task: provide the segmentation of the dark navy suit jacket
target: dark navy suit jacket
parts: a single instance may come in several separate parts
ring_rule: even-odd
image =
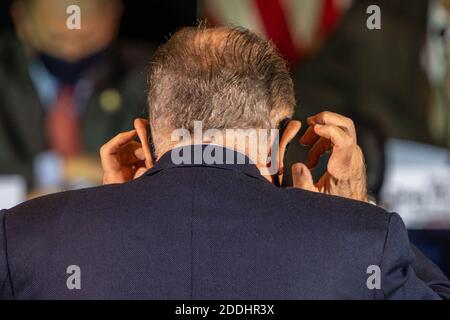
[[[146,175],[132,182],[56,194],[29,201],[0,214],[0,297],[8,299],[101,299],[107,298],[144,299],[414,299],[450,297],[450,287],[447,279],[436,266],[411,247],[401,218],[370,204],[294,189],[277,188],[267,181],[252,164],[194,164],[174,165],[168,152]],[[69,289],[67,268],[74,265],[80,268],[80,289]],[[369,266],[378,266],[381,273],[380,289],[368,289],[367,282],[373,271],[368,272]]]

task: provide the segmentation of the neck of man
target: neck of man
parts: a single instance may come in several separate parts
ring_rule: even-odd
[[[231,140],[229,136],[227,140],[220,141],[208,139],[209,140],[193,140],[181,141],[178,143],[169,145],[164,148],[158,148],[157,153],[157,161],[164,154],[176,148],[197,145],[210,145],[217,146],[238,152],[246,156],[258,169],[263,177],[272,183],[273,183],[273,176],[278,170],[274,167],[278,162],[278,146],[273,149],[273,144],[265,143],[252,143],[247,136],[234,136]],[[268,139],[267,142],[274,140]],[[274,157],[271,157],[273,153]]]

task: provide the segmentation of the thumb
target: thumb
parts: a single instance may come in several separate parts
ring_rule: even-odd
[[[317,189],[314,184],[311,172],[310,171],[305,164],[301,163],[296,163],[292,165],[292,173],[293,187],[310,191],[317,191]]]
[[[134,175],[133,179],[136,179],[140,177],[148,171],[149,170],[145,167],[139,167],[141,168],[137,169]]]

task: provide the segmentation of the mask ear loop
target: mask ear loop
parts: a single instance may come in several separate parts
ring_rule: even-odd
[[[287,126],[291,120],[291,118],[283,118],[285,119],[281,120],[278,126],[279,134],[279,139],[278,144],[280,145],[281,140]],[[278,187],[281,187],[281,182],[278,173],[272,176],[274,185]],[[285,153],[286,153],[290,143],[289,142],[286,146]]]
[[[155,147],[152,136],[152,131],[150,126],[148,133],[148,141],[147,141],[149,146],[152,160],[153,165],[155,165],[157,160],[155,149]]]

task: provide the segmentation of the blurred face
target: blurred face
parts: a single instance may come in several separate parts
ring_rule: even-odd
[[[117,34],[122,10],[120,1],[116,0],[33,0],[28,3],[17,0],[13,8],[13,15],[17,32],[29,49],[62,59],[69,62],[74,62],[99,51],[107,47],[113,40]],[[66,27],[66,22],[70,15],[66,13],[66,8],[71,5],[78,5],[81,10],[81,29],[75,29],[71,30]]]

